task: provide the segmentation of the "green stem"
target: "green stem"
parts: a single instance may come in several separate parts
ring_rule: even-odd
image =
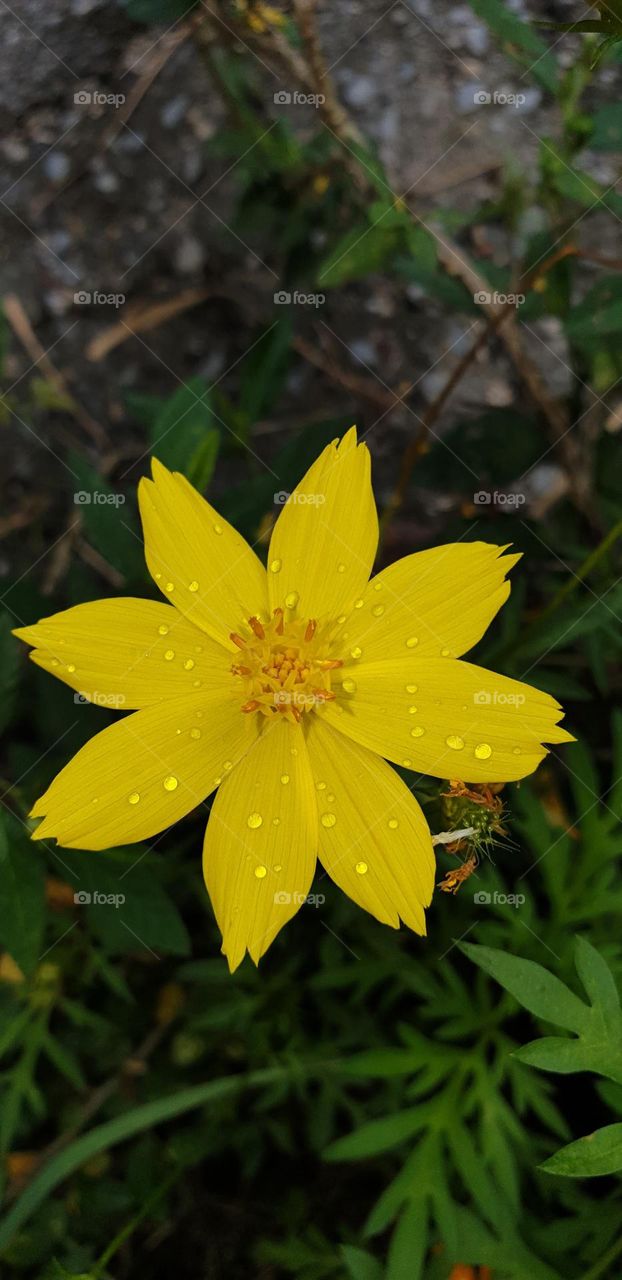
[[[136,1228],[148,1215],[152,1209],[171,1187],[183,1175],[184,1167],[176,1167],[162,1183],[154,1190],[141,1207],[137,1214],[124,1225],[101,1255],[92,1268],[91,1273],[94,1280],[98,1280],[103,1275],[110,1260],[123,1244],[133,1233]]]
[[[582,1280],[600,1280],[601,1277],[606,1276],[612,1263],[622,1254],[622,1236],[594,1265],[584,1276]]]
[[[622,534],[622,519],[612,527],[599,544],[585,559],[575,575],[567,580],[555,595],[550,603],[539,616],[538,623],[557,609],[561,603],[571,595],[585,580]]]

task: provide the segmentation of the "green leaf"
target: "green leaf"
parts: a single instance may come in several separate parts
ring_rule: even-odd
[[[158,882],[154,869],[141,859],[146,851],[139,846],[133,846],[129,853],[111,852],[94,854],[70,850],[63,850],[63,859],[72,872],[77,903],[83,905],[89,926],[102,941],[108,951],[115,953],[132,951],[145,948],[156,953],[165,952],[178,955],[187,955],[191,949],[188,933],[175,905]]]
[[[377,1259],[366,1251],[350,1245],[340,1245],[340,1252],[350,1280],[383,1280],[383,1268]]]
[[[611,101],[605,106],[595,112],[592,118],[592,131],[589,138],[589,149],[600,151],[622,151],[622,103]]]
[[[150,435],[152,452],[168,469],[179,471],[199,489],[205,489],[212,476],[219,445],[219,433],[216,428],[209,389],[202,378],[196,376],[179,388],[161,407],[155,419]]]
[[[404,242],[406,226],[396,226],[390,216],[382,217],[376,225],[365,223],[359,224],[347,232],[318,267],[316,282],[319,288],[329,288],[366,277],[370,274],[385,269],[393,256]]]
[[[26,841],[16,821],[10,814],[0,811],[0,943],[9,953],[23,972],[28,975],[33,971],[42,953],[45,913],[45,894],[44,869],[40,854],[33,845]]]
[[[461,949],[480,967],[497,981],[517,999],[519,1003],[537,1017],[578,1033],[584,1030],[588,1025],[590,1010],[561,981],[540,965],[505,952],[476,944],[460,943]]]
[[[545,1172],[573,1178],[599,1176],[616,1173],[622,1170],[622,1123],[616,1123],[602,1128],[562,1148],[539,1167]]]
[[[527,67],[541,84],[552,93],[556,92],[558,75],[557,62],[545,43],[536,33],[531,26],[523,22],[499,0],[471,0],[471,5],[475,13],[487,23],[493,33],[502,40],[504,51],[512,56],[522,65]]]
[[[588,293],[581,303],[574,307],[566,323],[566,330],[570,339],[575,342],[579,343],[622,332],[622,279],[618,276],[608,275],[601,278]]]
[[[333,1142],[324,1153],[325,1159],[333,1161],[360,1159],[386,1151],[400,1144],[424,1128],[427,1122],[428,1110],[422,1105],[400,1111],[394,1114],[370,1121],[348,1135]]]
[[[103,557],[129,581],[141,580],[144,575],[144,563],[142,539],[139,533],[132,503],[127,503],[125,494],[115,490],[78,453],[72,453],[69,460],[72,469],[78,478],[74,495],[75,511],[81,518],[87,539]]]
[[[419,1280],[424,1274],[423,1270],[428,1242],[428,1212],[422,1196],[410,1202],[402,1210],[390,1244],[384,1280]]]

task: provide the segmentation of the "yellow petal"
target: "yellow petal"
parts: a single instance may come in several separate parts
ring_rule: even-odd
[[[564,712],[550,694],[460,660],[415,658],[374,663],[362,663],[343,677],[357,687],[348,694],[336,683],[337,699],[322,713],[330,724],[366,747],[403,766],[431,776],[473,782],[512,781],[531,773],[547,753],[542,744],[573,740],[557,723]]]
[[[35,804],[31,817],[46,816],[35,833],[35,838],[55,837],[60,845],[95,850],[149,838],[173,824],[204,801],[250,747],[257,736],[256,717],[241,715],[238,702],[230,695],[194,692],[133,713],[102,731],[87,743],[53,781],[44,795]]]
[[[239,965],[247,949],[256,964],[281,928],[294,916],[309,892],[315,868],[317,840],[317,811],[303,735],[300,728],[281,718],[265,727],[255,746],[223,784],[214,801],[206,833],[203,860],[205,880],[223,940],[223,949],[232,972]]]
[[[288,607],[291,600],[299,616],[309,618],[338,617],[344,603],[358,594],[368,580],[378,544],[378,522],[371,484],[369,451],[364,444],[357,445],[356,430],[353,426],[340,442],[335,441],[325,448],[283,507],[273,531],[268,558],[268,585],[271,608]]]
[[[360,649],[366,662],[411,655],[433,657],[450,655],[456,657],[468,651],[482,636],[509,595],[510,585],[504,577],[521,555],[500,556],[506,548],[479,542],[450,544],[404,557],[381,572],[347,606],[343,630],[347,635],[347,650]]]
[[[267,595],[265,571],[258,558],[239,533],[218,514],[181,474],[169,471],[155,457],[152,461],[153,480],[142,478],[139,485],[139,502],[144,534],[146,560],[150,573],[168,601],[173,604],[196,625],[229,648],[234,648],[229,637],[248,617],[265,611]]]
[[[315,715],[309,729],[307,744],[319,807],[319,858],[331,877],[354,901],[381,921],[397,928],[400,918],[417,933],[426,934],[424,908],[431,900],[434,882],[435,862],[429,829],[419,805],[408,788],[393,769],[364,748],[348,741]]]
[[[132,598],[120,598],[82,604],[43,619],[35,624],[15,630],[14,634],[35,648],[29,656],[35,663],[60,679],[88,700],[104,707],[123,711],[148,706],[164,699],[199,690],[222,688],[231,684],[231,653],[186,619],[175,609],[162,603]]]

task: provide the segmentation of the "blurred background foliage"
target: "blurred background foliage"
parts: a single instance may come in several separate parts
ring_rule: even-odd
[[[550,133],[537,138],[537,163],[524,171],[510,154],[490,195],[472,202],[446,195],[431,207],[397,191],[380,158],[338,98],[322,52],[321,17],[308,0],[277,8],[248,0],[189,8],[185,0],[125,0],[126,19],[154,42],[183,27],[199,53],[207,90],[225,103],[227,117],[204,145],[234,177],[229,268],[209,284],[230,337],[228,377],[210,378],[198,356],[183,378],[160,366],[161,384],[126,385],[113,353],[134,333],[150,348],[159,327],[173,326],[211,293],[201,282],[175,298],[128,302],[91,339],[90,358],[113,378],[114,419],[103,429],[87,396],[44,355],[14,293],[6,299],[2,341],[5,452],[13,435],[40,438],[50,455],[34,493],[13,480],[1,529],[10,557],[2,588],[0,715],[5,736],[0,827],[1,1274],[52,1280],[151,1277],[341,1280],[615,1280],[622,1271],[622,1034],[617,989],[621,981],[622,721],[613,710],[620,689],[621,613],[622,262],[613,253],[622,207],[615,183],[600,182],[595,158],[622,154],[618,42],[601,51],[598,33],[552,37],[497,0],[470,0],[474,18],[487,27],[517,93],[535,85],[551,106]],[[111,719],[23,660],[10,627],[102,595],[153,593],[142,555],[134,487],[152,452],[185,475],[264,553],[280,502],[324,445],[357,418],[375,458],[382,526],[381,563],[437,542],[483,538],[522,550],[511,597],[474,659],[536,684],[564,701],[577,744],[550,755],[533,779],[503,791],[505,835],[456,895],[435,895],[425,941],[367,918],[318,872],[324,905],[301,909],[256,970],[248,960],[230,977],[202,882],[199,853],[205,815],[197,813],[153,843],[95,854],[30,843],[28,811],[54,774],[79,746]],[[433,356],[438,383],[387,375],[353,339],[347,351],[331,327],[341,304],[378,316],[409,367],[409,342],[441,317],[455,319],[461,341]],[[484,359],[505,370],[510,393],[459,399]],[[413,784],[436,832],[448,826],[445,785],[421,778]],[[236,253],[261,264],[266,287],[236,276]],[[287,110],[295,87],[324,99],[298,117]],[[555,4],[531,15],[546,24],[580,17]],[[79,899],[96,891],[126,897],[120,909]],[[408,315],[387,309],[385,288],[408,303]],[[438,848],[439,879],[456,865],[455,855]],[[247,309],[240,349],[235,308],[242,295]],[[31,357],[26,373],[14,380],[15,352]],[[598,6],[611,37],[616,7]],[[569,375],[561,392],[553,376],[560,361]],[[313,371],[311,390],[299,375],[301,362]],[[547,350],[535,359],[531,332]],[[110,502],[73,499],[98,492]]]

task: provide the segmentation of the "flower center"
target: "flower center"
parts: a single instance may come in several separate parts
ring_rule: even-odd
[[[284,714],[298,722],[303,714],[336,697],[331,688],[331,672],[343,665],[341,660],[329,657],[330,636],[327,628],[319,628],[315,620],[299,620],[285,621],[283,609],[277,608],[269,622],[263,623],[256,617],[249,618],[247,638],[232,632],[231,638],[241,652],[231,668],[232,674],[239,679],[243,712],[260,712],[265,715]]]

